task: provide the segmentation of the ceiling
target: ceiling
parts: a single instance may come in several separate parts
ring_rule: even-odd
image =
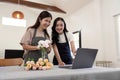
[[[71,13],[75,11],[76,11],[90,2],[94,0],[27,0],[25,1],[30,1],[44,4],[55,6],[59,8],[67,13]]]
[[[61,13],[67,13],[68,14],[76,11],[85,5],[94,0],[1,0],[0,1],[1,2],[6,2],[18,4],[18,1],[19,1],[21,5],[23,5],[34,8],[47,10]]]

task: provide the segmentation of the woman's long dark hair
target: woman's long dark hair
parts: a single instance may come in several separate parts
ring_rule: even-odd
[[[42,11],[37,18],[37,19],[34,25],[32,26],[30,26],[30,28],[34,28],[37,29],[38,28],[40,24],[40,20],[41,20],[47,17],[51,17],[52,20],[52,16],[51,13],[50,13],[47,11]],[[48,37],[49,39],[49,35],[46,29],[45,28],[44,32]]]
[[[53,45],[59,42],[59,35],[55,29],[58,21],[62,21],[64,24],[64,28],[63,32],[66,33],[64,32],[68,32],[67,27],[66,29],[66,24],[63,18],[59,17],[55,19],[53,23],[52,30],[52,45]]]

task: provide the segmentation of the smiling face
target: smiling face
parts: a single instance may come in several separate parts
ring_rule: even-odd
[[[58,34],[62,34],[64,29],[64,22],[61,20],[59,20],[58,22],[57,20],[56,27],[55,29]]]
[[[51,17],[48,17],[44,18],[41,20],[40,21],[41,24],[40,25],[42,29],[48,29],[46,28],[50,25],[51,21]]]

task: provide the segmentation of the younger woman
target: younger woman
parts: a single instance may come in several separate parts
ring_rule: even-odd
[[[72,62],[71,51],[72,50],[73,55],[75,55],[76,52],[73,39],[73,35],[69,32],[68,31],[66,27],[66,24],[63,18],[59,17],[57,18],[56,18],[53,24],[52,29],[52,42],[53,48],[55,55],[53,61],[54,65],[59,65],[72,64]],[[70,46],[71,48],[71,49],[70,51]],[[70,45],[69,44],[70,42]]]

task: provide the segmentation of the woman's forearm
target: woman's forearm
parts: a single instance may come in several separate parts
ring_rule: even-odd
[[[24,50],[39,50],[37,46],[33,46],[24,44],[22,46]]]
[[[73,55],[76,55],[76,51],[74,43],[74,41],[72,41],[71,43],[70,41],[71,47],[71,48]]]
[[[54,45],[53,48],[54,53],[56,58],[58,62],[58,63],[62,62],[61,58],[58,52],[56,45]]]

